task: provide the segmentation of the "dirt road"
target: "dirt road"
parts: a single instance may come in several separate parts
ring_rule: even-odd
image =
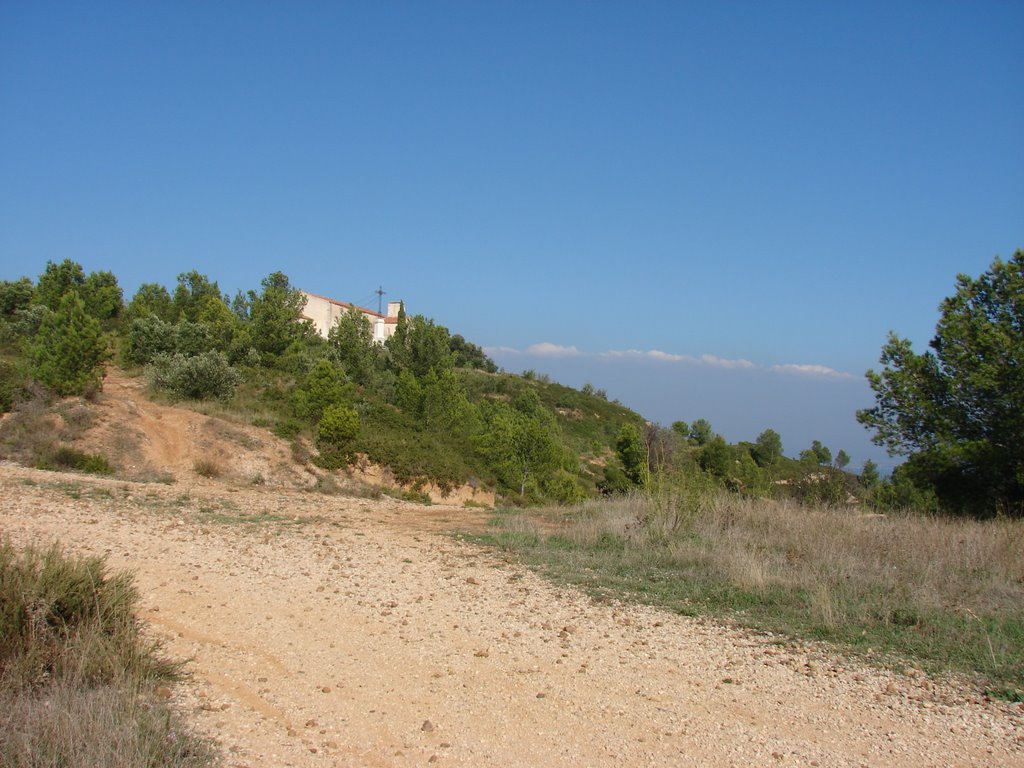
[[[189,677],[173,694],[190,719],[221,742],[228,766],[598,766],[603,765],[1024,766],[1024,733],[1020,707],[977,701],[968,689],[958,690],[925,679],[868,669],[823,654],[647,608],[596,604],[577,592],[553,587],[501,556],[429,530],[456,524],[466,510],[201,482],[190,486],[132,483],[42,472],[0,465],[0,530],[18,542],[61,542],[80,553],[107,554],[112,567],[133,569],[143,598],[143,616],[175,657],[189,658]]]

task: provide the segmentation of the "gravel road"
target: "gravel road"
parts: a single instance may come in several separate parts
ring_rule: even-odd
[[[3,464],[0,468],[0,532],[19,543],[59,541],[72,551],[107,555],[113,568],[133,570],[142,596],[142,616],[174,657],[188,659],[188,676],[171,694],[190,720],[221,742],[228,766],[573,766],[1024,766],[1024,711],[1019,706],[982,700],[968,687],[936,682],[919,673],[876,670],[825,652],[643,607],[597,603],[577,592],[546,583],[503,555],[437,532],[479,512],[204,481],[170,485],[125,482],[37,471]]]

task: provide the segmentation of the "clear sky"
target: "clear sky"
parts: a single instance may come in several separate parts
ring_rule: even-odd
[[[863,378],[892,328],[922,348],[933,333],[939,301],[952,292],[957,272],[976,274],[1024,245],[1024,8],[1021,2],[366,2],[58,2],[6,0],[0,4],[0,279],[39,275],[48,260],[72,258],[89,270],[112,269],[130,296],[142,281],[174,286],[176,274],[196,267],[233,294],[282,269],[298,287],[369,305],[377,287],[488,349],[509,370],[537,369],[576,387],[588,380],[660,423],[706,417],[730,440],[753,439],[765,426],[778,429],[791,456],[816,438],[861,460],[880,456],[852,415],[872,400]]]

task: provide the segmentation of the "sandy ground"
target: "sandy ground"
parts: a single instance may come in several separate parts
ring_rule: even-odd
[[[980,701],[975,690],[932,682],[924,676],[875,670],[818,651],[643,607],[595,603],[582,594],[547,584],[503,556],[437,532],[458,526],[473,511],[330,496],[299,490],[195,479],[170,485],[89,478],[0,465],[0,532],[18,542],[61,542],[73,551],[107,555],[112,566],[136,572],[144,619],[174,657],[188,659],[189,677],[172,692],[174,701],[198,727],[221,742],[227,766],[619,766],[1024,766],[1024,712],[1018,705]]]

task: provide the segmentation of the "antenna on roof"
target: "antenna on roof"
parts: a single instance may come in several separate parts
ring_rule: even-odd
[[[378,314],[382,314],[382,298],[386,293],[380,285],[375,292],[378,297]]]

